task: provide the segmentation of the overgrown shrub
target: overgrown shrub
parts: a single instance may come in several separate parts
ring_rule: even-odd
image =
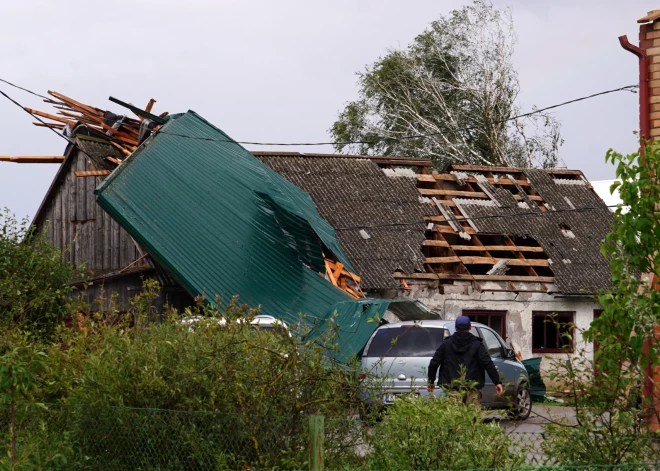
[[[221,463],[233,469],[245,466],[299,468],[307,463],[308,415],[320,414],[330,417],[357,415],[362,405],[357,365],[340,365],[331,361],[334,342],[333,332],[328,331],[310,341],[306,340],[308,327],[291,326],[294,335],[258,329],[249,323],[257,313],[233,301],[223,310],[200,304],[182,314],[167,311],[159,321],[149,308],[159,289],[155,282],[146,282],[141,293],[133,300],[135,311],[111,322],[100,312],[69,329],[60,329],[60,341],[47,348],[48,369],[41,374],[40,382],[43,402],[64,404],[71,411],[70,432],[82,455],[94,457],[94,467],[112,469],[129,460],[146,459],[145,466],[160,469],[176,469]],[[357,435],[338,421],[328,421],[326,457],[331,463],[355,461]],[[183,323],[182,318],[196,318],[195,323]],[[163,463],[164,456],[170,456],[169,464]]]
[[[27,219],[18,222],[7,210],[0,211],[0,329],[25,329],[41,336],[51,336],[54,331],[70,313],[68,296],[72,274],[72,265],[62,262],[60,252],[48,243],[44,235],[36,235],[29,226]]]
[[[397,470],[438,470],[449,469],[454,470],[509,467],[522,463],[523,457],[510,451],[512,444],[511,440],[496,423],[484,423],[481,408],[472,404],[465,405],[459,398],[451,397],[440,399],[431,396],[427,399],[408,397],[402,398],[389,408],[382,422],[374,427],[372,433],[368,435],[373,450],[368,456],[368,469]]]

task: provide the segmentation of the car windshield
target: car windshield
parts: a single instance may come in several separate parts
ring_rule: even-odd
[[[444,329],[436,327],[424,327],[416,325],[407,325],[403,326],[378,329],[366,353],[365,357],[431,357],[442,342],[444,335]]]

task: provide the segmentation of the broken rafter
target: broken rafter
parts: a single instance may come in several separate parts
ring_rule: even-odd
[[[111,172],[107,170],[94,170],[90,171],[78,171],[74,172],[76,177],[89,177],[102,176],[106,176],[110,174]]]
[[[489,257],[465,256],[452,256],[450,257],[430,257],[425,259],[425,263],[434,264],[456,263],[459,262],[468,265],[478,264],[493,265],[498,262],[505,261],[510,266],[535,266],[548,267],[549,263],[548,260],[540,259],[513,259]]]
[[[451,280],[485,281],[502,281],[525,282],[550,283],[554,283],[554,277],[534,276],[493,275],[478,275],[451,273],[413,273],[411,274],[395,273],[392,276],[396,279],[411,279],[434,280],[442,279]]]
[[[18,163],[61,163],[66,158],[63,156],[0,156],[0,161],[4,161]]]
[[[365,297],[359,285],[361,278],[347,270],[342,263],[326,259],[325,262],[326,272],[325,274],[333,285],[345,292],[354,299],[359,299]]]
[[[111,122],[107,120],[114,115],[104,110],[82,103],[55,91],[48,91],[54,99],[46,98],[44,102],[54,106],[57,111],[57,115],[51,114],[29,108],[25,110],[36,116],[50,120],[56,123],[34,123],[36,125],[53,129],[62,129],[67,125],[73,128],[80,123],[92,129],[108,136],[108,141],[120,150],[125,155],[130,155],[136,148],[139,143],[139,128],[142,120],[121,116]],[[154,106],[155,100],[151,99],[148,105],[149,111]],[[154,121],[163,122],[161,118],[154,116]]]
[[[67,126],[63,124],[47,123],[33,122],[33,125],[40,127],[46,127],[59,130],[63,129]]]
[[[449,190],[441,189],[431,189],[419,188],[418,190],[421,195],[426,196],[456,196],[468,198],[483,199],[491,200],[485,192],[470,191]],[[529,198],[534,201],[543,201],[542,197],[535,195],[528,195]],[[514,199],[519,201],[524,199],[521,195],[516,194],[512,195]]]
[[[418,181],[426,182],[445,181],[449,181],[456,182],[456,177],[452,174],[430,174],[432,175],[417,174],[416,176]],[[496,181],[493,177],[488,177],[488,181],[492,184],[497,185],[515,185],[514,180],[507,178],[501,178]],[[475,176],[470,176],[463,181],[470,183],[479,183]],[[520,186],[530,186],[529,182],[526,180],[515,180]]]

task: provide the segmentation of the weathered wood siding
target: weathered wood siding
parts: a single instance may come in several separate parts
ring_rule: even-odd
[[[75,267],[93,275],[107,273],[123,269],[140,257],[137,247],[130,235],[97,204],[93,192],[103,177],[75,177],[75,171],[88,171],[97,169],[90,160],[76,151],[67,173],[62,178],[62,182],[51,197],[50,201],[43,209],[44,213],[39,223],[41,230],[47,230],[47,234],[53,245],[62,251],[64,260],[73,263]]]

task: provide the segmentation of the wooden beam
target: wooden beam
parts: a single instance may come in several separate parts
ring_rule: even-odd
[[[490,257],[468,256],[459,256],[457,257],[430,257],[425,259],[425,263],[436,263],[440,264],[445,263],[453,263],[460,262],[467,265],[481,264],[492,265],[502,260],[506,261],[509,266],[534,266],[549,267],[549,263],[548,260],[540,259],[515,259]]]
[[[522,173],[523,169],[514,167],[494,166],[467,165],[452,165],[450,170],[461,171],[466,171],[489,172],[495,172],[518,173]]]
[[[435,280],[439,279],[438,274],[434,273],[415,273],[407,274],[395,272],[392,276],[396,279],[418,279],[431,280]],[[458,274],[455,276],[466,276],[462,275]]]
[[[523,276],[501,275],[472,275],[475,280],[480,281],[508,281],[529,282],[550,283],[554,283],[554,277],[534,276]]]
[[[117,165],[120,165],[122,162],[122,160],[115,158],[111,156],[109,156],[105,158],[105,159]]]
[[[60,130],[65,128],[66,126],[63,124],[47,123],[33,122],[32,124],[39,127],[46,127]]]
[[[54,91],[49,90],[48,94],[57,98],[71,107],[75,109],[79,109],[87,111],[88,113],[103,117],[103,111],[94,107],[78,102],[66,96]]]
[[[554,283],[554,277],[532,276],[491,275],[476,275],[466,274],[444,273],[413,273],[409,274],[399,273],[393,273],[393,277],[396,279],[406,279],[439,280],[460,280],[483,281],[503,281],[526,282],[549,283]]]
[[[76,177],[89,177],[102,176],[106,176],[110,174],[111,172],[107,170],[94,170],[90,171],[78,171],[74,172]]]
[[[443,233],[458,234],[451,227],[447,226],[436,225],[434,228],[437,232]],[[467,234],[472,235],[476,234],[476,232],[471,228],[464,228],[461,230]]]
[[[145,108],[145,110],[147,113],[151,113],[153,107],[156,102],[156,100],[152,98],[151,98]]]
[[[426,196],[461,196],[471,198],[488,198],[487,193],[480,192],[476,192],[455,190],[433,189],[427,189],[421,188],[417,190],[423,195]]]
[[[461,258],[457,256],[449,256],[445,257],[427,257],[424,261],[424,263],[433,264],[455,263],[459,263],[461,262]]]
[[[456,182],[456,178],[451,174],[440,174],[436,173],[431,175],[425,174],[417,174],[417,180],[425,182],[446,181],[452,181]],[[488,180],[491,183],[495,185],[514,185],[514,181],[510,179],[506,178],[499,178],[496,182],[493,177],[489,177]],[[464,181],[471,183],[478,183],[478,180],[474,176],[470,176]],[[514,180],[522,186],[530,186],[529,182],[526,180]]]
[[[489,199],[485,192],[476,192],[452,190],[426,189],[422,188],[418,188],[419,193],[424,196],[454,196],[481,199]],[[544,201],[542,197],[537,195],[527,195],[533,201]],[[523,197],[517,194],[516,195],[512,195],[515,200],[522,201]],[[445,204],[446,200],[438,200]]]
[[[0,161],[5,161],[17,163],[61,163],[66,158],[63,156],[0,156]]]
[[[441,240],[424,240],[422,245],[424,246],[439,247],[450,247],[450,245],[448,242]]]
[[[543,253],[544,251],[543,247],[509,246],[478,246],[456,245],[452,245],[453,249],[458,251],[462,250],[467,251],[509,251],[532,252]]]
[[[55,121],[67,124],[73,128],[75,126],[75,122],[55,115],[53,115],[36,110],[29,108],[24,108],[28,113]]]

